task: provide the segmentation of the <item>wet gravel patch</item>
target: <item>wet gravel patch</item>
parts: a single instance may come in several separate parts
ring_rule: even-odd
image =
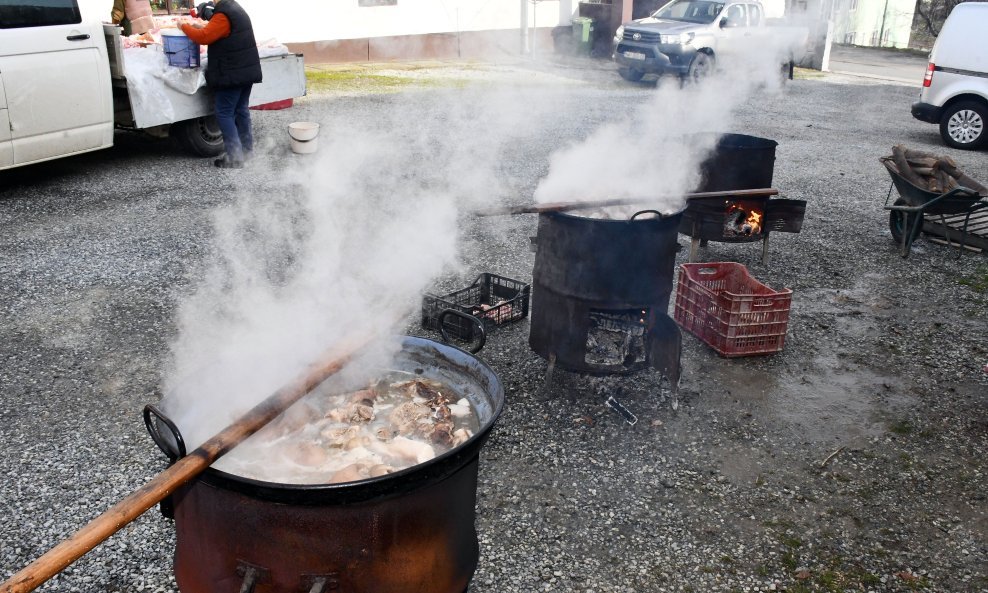
[[[768,357],[723,359],[690,335],[684,335],[683,376],[678,397],[656,374],[595,378],[557,371],[546,386],[546,363],[527,348],[528,321],[498,328],[480,354],[505,382],[507,405],[482,453],[476,519],[482,556],[470,592],[819,591],[988,591],[988,480],[984,461],[988,448],[988,258],[971,253],[957,260],[949,248],[920,239],[909,259],[901,259],[889,234],[884,202],[890,180],[878,161],[896,142],[950,156],[975,179],[988,179],[984,155],[943,148],[934,127],[911,119],[908,111],[917,89],[848,77],[830,76],[792,81],[782,94],[767,94],[742,108],[732,131],[777,139],[775,184],[785,196],[809,201],[802,233],[772,235],[769,266],[761,264],[758,244],[711,244],[699,254],[703,261],[740,261],[762,282],[793,289],[793,311],[784,352]],[[168,142],[118,132],[113,150],[0,174],[0,316],[0,439],[6,452],[0,459],[0,576],[7,577],[165,468],[165,462],[144,431],[139,410],[157,398],[177,303],[197,279],[199,263],[210,253],[214,208],[235,203],[247,185],[279,197],[278,172],[300,158],[288,153],[284,125],[301,118],[325,122],[324,134],[346,120],[368,122],[403,100],[398,96],[309,97],[287,112],[255,112],[254,122],[268,159],[242,171],[216,171],[208,160],[183,156]],[[551,96],[560,109],[500,155],[500,194],[524,203],[547,171],[549,153],[647,100],[651,87],[624,84],[596,69]],[[173,524],[152,510],[42,587],[49,591],[175,591],[170,560],[175,546]],[[463,267],[436,281],[437,292],[461,287],[486,270],[530,282],[535,216],[477,219],[463,215]],[[615,394],[639,419],[633,426],[603,403]],[[440,104],[462,90],[413,91]],[[407,331],[435,338],[411,319]]]

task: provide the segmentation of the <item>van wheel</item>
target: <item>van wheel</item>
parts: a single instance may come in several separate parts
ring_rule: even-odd
[[[714,58],[706,53],[698,52],[694,57],[690,64],[687,76],[688,82],[698,83],[713,73],[714,63]]]
[[[618,72],[622,78],[628,81],[635,82],[640,81],[643,77],[645,73],[642,71],[630,68],[619,68]]]
[[[207,116],[195,119],[178,122],[171,125],[170,134],[177,142],[182,149],[195,155],[203,157],[213,157],[221,155],[224,150],[222,134],[215,116]]]
[[[949,146],[954,148],[971,150],[983,147],[988,139],[985,128],[986,123],[988,123],[988,107],[978,101],[960,101],[947,108],[942,115],[940,123],[940,133],[945,143]]]

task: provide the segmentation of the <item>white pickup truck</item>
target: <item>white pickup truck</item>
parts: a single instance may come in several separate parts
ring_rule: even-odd
[[[170,133],[184,148],[200,156],[214,156],[223,152],[222,137],[213,113],[212,94],[192,81],[200,74],[158,64],[166,74],[178,74],[180,84],[167,84],[168,77],[129,75],[128,60],[121,44],[120,27],[104,24],[80,8],[78,0],[0,0],[0,170],[111,147],[115,128],[145,131],[155,135]],[[253,87],[251,106],[300,97],[306,93],[303,56],[289,53],[261,58],[264,82]]]

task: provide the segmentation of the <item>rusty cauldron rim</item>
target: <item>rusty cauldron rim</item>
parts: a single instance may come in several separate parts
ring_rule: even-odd
[[[491,404],[491,414],[473,436],[460,445],[432,459],[386,475],[350,482],[331,484],[294,484],[273,482],[248,478],[210,467],[186,485],[199,481],[206,485],[236,492],[258,499],[278,503],[301,505],[328,505],[353,504],[397,496],[429,484],[434,484],[457,472],[476,458],[504,407],[504,390],[500,379],[490,366],[473,355],[455,346],[420,337],[406,336],[402,338],[402,352],[412,351],[459,366],[465,372],[474,371],[480,381],[487,384],[484,391]],[[178,459],[176,452],[166,450],[156,439],[156,443],[169,458]]]
[[[627,218],[603,218],[576,214],[577,210],[539,213],[540,217],[544,216],[550,218],[573,219],[583,221],[590,221],[598,223],[623,224],[621,225],[647,223],[660,223],[671,224],[671,220],[680,218],[685,212],[688,206],[688,201],[684,201],[683,206],[679,209],[667,214],[658,211],[654,209],[645,209],[637,211]],[[635,216],[646,213],[659,215],[656,217],[652,217],[632,218]],[[595,207],[588,205],[586,209],[589,210]]]

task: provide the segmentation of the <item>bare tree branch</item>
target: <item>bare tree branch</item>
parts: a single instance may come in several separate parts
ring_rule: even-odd
[[[921,23],[923,28],[934,37],[938,36],[945,20],[955,6],[966,1],[986,1],[984,0],[917,0],[915,11],[916,16]]]

